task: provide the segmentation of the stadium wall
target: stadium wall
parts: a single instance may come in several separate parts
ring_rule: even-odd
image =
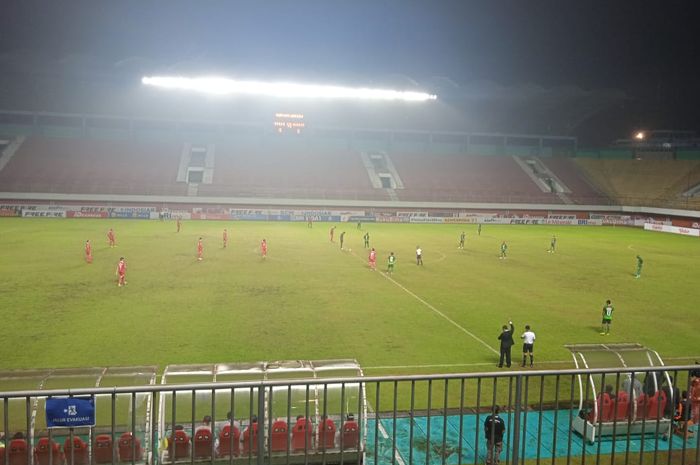
[[[561,205],[462,203],[371,201],[353,201],[241,198],[222,198],[108,195],[0,193],[0,216],[89,218],[167,219],[177,217],[186,219],[307,221],[356,222],[396,222],[442,224],[478,223],[505,224],[607,225],[643,227],[645,222],[688,228],[700,228],[700,211],[631,206]]]

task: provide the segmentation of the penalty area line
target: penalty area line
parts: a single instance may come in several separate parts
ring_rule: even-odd
[[[449,322],[457,328],[477,341],[497,355],[500,353],[483,340],[456,322],[432,305],[405,287],[383,272],[381,272],[381,275],[401,289],[408,294],[413,297],[434,312]]]

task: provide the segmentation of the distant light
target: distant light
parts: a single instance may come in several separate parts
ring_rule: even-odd
[[[353,99],[368,100],[401,101],[421,102],[436,99],[436,95],[422,92],[391,90],[387,89],[355,88],[338,86],[301,84],[277,82],[245,81],[238,81],[226,78],[212,77],[186,78],[188,77],[147,76],[142,78],[142,84],[171,89],[188,90],[210,94],[221,95],[242,94],[267,96],[285,98]]]
[[[634,137],[638,140],[644,140],[645,138],[645,133],[641,131],[640,131],[636,133]]]

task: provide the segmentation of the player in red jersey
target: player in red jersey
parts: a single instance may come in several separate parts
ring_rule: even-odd
[[[227,248],[228,242],[228,236],[227,229],[224,229],[223,232],[223,248]]]
[[[177,230],[178,234],[180,232],[181,226],[181,220],[179,216],[178,216],[176,220]]]
[[[203,260],[203,246],[202,237],[200,237],[197,244],[197,260],[199,261]]]
[[[372,248],[369,255],[369,266],[372,271],[376,270],[376,252],[374,248]]]
[[[107,234],[107,236],[110,248],[111,247],[115,247],[116,245],[115,235],[113,230],[114,229],[110,228]]]
[[[261,254],[262,258],[266,258],[267,254],[267,246],[266,239],[262,239],[260,247],[261,247]]]
[[[92,250],[90,240],[87,240],[85,246],[85,250],[86,262],[88,263],[92,263],[93,259],[92,254]]]
[[[118,264],[116,272],[116,274],[118,277],[118,287],[121,287],[127,284],[125,280],[126,268],[125,260],[124,257],[121,257]]]

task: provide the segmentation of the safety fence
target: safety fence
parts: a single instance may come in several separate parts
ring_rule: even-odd
[[[568,464],[605,463],[700,464],[700,436],[696,429],[698,404],[692,401],[693,392],[700,392],[698,366],[657,366],[651,367],[502,372],[438,375],[289,379],[244,382],[233,381],[205,383],[0,392],[3,434],[0,464],[9,465],[80,465],[117,463],[308,464],[429,465],[493,463],[527,464],[534,463]],[[71,415],[87,421],[88,426],[70,426]],[[82,405],[93,405],[93,411],[84,413]],[[54,410],[57,399],[66,407]]]

